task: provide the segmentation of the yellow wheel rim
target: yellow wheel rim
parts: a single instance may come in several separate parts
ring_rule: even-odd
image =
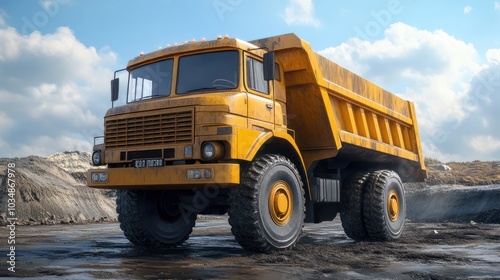
[[[400,210],[399,199],[397,192],[394,189],[389,192],[388,201],[387,200],[388,205],[387,210],[388,208],[388,214],[391,221],[394,222],[398,219],[399,214]]]
[[[269,195],[269,209],[270,215],[275,224],[279,226],[283,226],[287,224],[290,220],[292,215],[293,209],[293,199],[291,189],[287,183],[283,181],[277,181],[271,188]]]

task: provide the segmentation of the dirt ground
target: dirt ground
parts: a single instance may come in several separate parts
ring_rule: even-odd
[[[338,217],[332,222],[317,224],[305,224],[303,237],[293,250],[264,254],[254,254],[244,251],[232,236],[226,217],[200,216],[192,235],[184,246],[170,250],[140,250],[133,246],[123,235],[116,220],[114,194],[86,188],[83,172],[85,159],[80,153],[70,152],[47,159],[32,157],[17,159],[0,159],[0,225],[0,277],[25,277],[29,279],[133,279],[273,279],[449,279],[472,278],[500,279],[500,162],[442,163],[436,161],[428,162],[430,176],[426,184],[407,185],[408,219],[403,236],[399,241],[389,243],[369,242],[355,242],[345,236]],[[15,274],[9,271],[8,255],[9,251],[6,207],[5,168],[9,162],[16,162],[16,214],[19,219],[15,231]]]
[[[304,234],[299,243],[293,250],[264,254],[249,253],[240,248],[232,236],[225,216],[215,218],[203,216],[198,219],[193,235],[182,247],[168,250],[140,250],[129,243],[115,223],[79,225],[24,226],[18,228],[16,239],[16,273],[9,272],[5,261],[0,262],[0,276],[8,277],[51,278],[57,276],[66,279],[271,279],[316,279],[320,278],[359,279],[444,279],[476,278],[500,279],[500,224],[418,223],[407,223],[404,235],[399,241],[387,243],[371,242],[355,242],[345,236],[338,218],[332,222],[317,224],[306,224]],[[6,230],[2,227],[0,235],[5,236]]]

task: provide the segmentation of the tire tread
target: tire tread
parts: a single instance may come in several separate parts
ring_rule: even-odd
[[[185,242],[189,237],[194,226],[195,220],[192,220],[190,225],[191,229],[182,239],[174,243],[168,243],[158,240],[153,233],[149,231],[147,226],[144,225],[144,221],[139,212],[140,203],[139,202],[140,191],[119,190],[117,196],[116,204],[117,204],[116,210],[118,215],[118,220],[120,223],[120,227],[127,239],[135,245],[139,247],[150,248],[173,248]]]
[[[368,179],[367,186],[369,186],[364,195],[365,206],[364,217],[364,221],[370,240],[375,241],[390,241],[396,239],[391,234],[388,228],[384,204],[387,203],[384,198],[384,194],[388,182],[391,177],[396,177],[399,181],[399,176],[394,171],[388,170],[378,170],[380,171],[373,172]]]
[[[265,171],[273,165],[279,163],[283,163],[291,167],[293,173],[300,179],[299,172],[290,160],[283,156],[272,154],[266,154],[256,159],[242,174],[242,180],[240,185],[232,189],[229,201],[230,206],[229,211],[229,223],[231,226],[231,230],[237,241],[243,248],[250,251],[263,252],[267,252],[275,250],[274,246],[266,240],[263,229],[259,222],[260,219],[258,205],[259,182],[264,175]],[[299,180],[300,183],[301,197],[304,197],[303,182]],[[299,236],[287,249],[293,248],[300,237],[300,233]],[[302,227],[305,214],[303,212],[302,223]]]
[[[342,199],[341,208],[341,220],[342,226],[346,235],[353,240],[360,241],[368,239],[368,233],[365,227],[363,215],[364,215],[363,206],[363,194],[365,191],[365,186],[370,173],[361,171],[353,174],[346,180],[346,187],[342,188],[341,201]]]

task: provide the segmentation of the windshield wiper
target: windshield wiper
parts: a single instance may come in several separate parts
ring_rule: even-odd
[[[183,92],[185,93],[189,93],[199,91],[204,91],[215,90],[219,89],[219,88],[215,86],[210,86],[212,87],[205,87],[193,89]]]
[[[166,95],[155,94],[157,95],[153,95],[145,96],[135,100],[136,102],[139,101],[147,99],[150,99],[155,97],[159,97],[166,96]]]

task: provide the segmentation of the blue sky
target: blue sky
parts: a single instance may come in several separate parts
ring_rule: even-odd
[[[293,0],[273,1],[225,0],[191,1],[46,0],[12,1],[0,0],[0,128],[0,157],[36,155],[45,156],[64,150],[91,150],[92,137],[102,133],[102,118],[109,104],[109,81],[114,70],[124,67],[128,61],[142,51],[149,52],[159,47],[205,37],[210,40],[220,34],[250,40],[292,32],[309,42],[316,51],[397,94],[416,103],[425,155],[445,161],[500,160],[499,102],[500,86],[500,1],[436,1],[394,0],[372,1],[335,1]]]

